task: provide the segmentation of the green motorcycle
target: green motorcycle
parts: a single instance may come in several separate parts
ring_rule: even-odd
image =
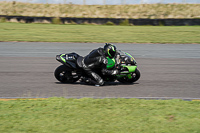
[[[137,81],[140,77],[140,72],[137,67],[137,64],[133,56],[126,52],[120,51],[118,51],[118,54],[115,59],[112,59],[108,58],[107,69],[116,69],[116,68],[121,72],[117,75],[103,75],[101,71],[101,68],[93,70],[94,71],[102,77],[105,82],[113,82],[117,80],[118,81],[122,83],[129,84]],[[67,54],[61,54],[56,56],[56,60],[62,63],[63,64],[58,67],[57,67],[54,73],[55,78],[59,81],[63,83],[73,83],[77,81],[82,77],[87,77],[87,74],[84,72],[82,64],[83,57],[79,55],[76,53],[69,53]]]

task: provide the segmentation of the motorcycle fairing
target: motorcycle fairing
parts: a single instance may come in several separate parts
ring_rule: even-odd
[[[125,67],[124,71],[121,71],[121,73],[124,77],[124,73],[127,77],[128,76],[127,74],[135,72],[137,68],[137,64],[133,56],[132,56],[128,53],[120,51],[120,52],[124,54],[124,58],[122,58],[121,63],[122,63],[121,65],[124,69]],[[108,62],[107,65],[107,69],[112,69],[115,65],[116,62],[115,59],[111,59],[107,57]],[[133,64],[129,66],[130,65],[127,65],[127,63]]]
[[[119,51],[119,52],[121,56],[121,64],[129,64],[137,66],[137,64],[133,56],[126,52],[124,52],[120,50]]]
[[[129,56],[132,62],[133,61],[135,60],[133,56],[128,53],[124,52],[127,56],[128,54],[128,58]]]
[[[120,73],[131,73],[135,72],[135,71],[137,68],[137,66],[122,66],[128,69],[128,71],[122,72]]]
[[[57,60],[63,64],[71,68],[74,68],[75,70],[76,66],[76,59],[80,56],[78,54],[74,53],[71,53],[67,54],[61,54],[56,56],[56,60]]]

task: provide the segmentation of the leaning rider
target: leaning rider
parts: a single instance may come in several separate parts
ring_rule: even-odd
[[[119,73],[120,72],[116,69],[112,70],[107,70],[107,68],[106,67],[108,62],[107,57],[110,57],[108,58],[113,59],[116,55],[117,53],[116,48],[113,44],[107,43],[106,43],[104,47],[105,48],[100,48],[92,50],[87,56],[85,56],[82,62],[83,66],[83,68],[88,76],[90,77],[88,78],[83,78],[83,82],[84,81],[87,83],[94,84],[96,86],[100,86],[104,85],[104,81],[103,80],[98,74],[93,71],[91,71],[95,69],[96,68],[102,68],[101,70],[104,75],[115,75]]]

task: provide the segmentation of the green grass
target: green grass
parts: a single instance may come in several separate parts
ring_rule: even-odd
[[[88,98],[76,99],[54,98],[50,98],[46,100],[24,100],[4,101],[0,101],[0,132],[3,133],[11,132],[20,133],[34,132],[51,133],[60,132],[75,133],[137,133],[196,133],[200,132],[200,101],[165,100],[150,100],[128,99],[94,99]]]
[[[200,43],[200,26],[118,26],[96,25],[66,25],[44,24],[34,24],[12,23],[0,23],[0,41],[12,41],[45,42],[99,42],[104,43],[102,42],[123,43]]]

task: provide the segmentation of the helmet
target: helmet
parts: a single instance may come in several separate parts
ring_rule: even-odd
[[[107,43],[106,43],[104,47],[105,56],[110,58],[111,59],[115,57],[116,53],[116,48],[113,44]]]

